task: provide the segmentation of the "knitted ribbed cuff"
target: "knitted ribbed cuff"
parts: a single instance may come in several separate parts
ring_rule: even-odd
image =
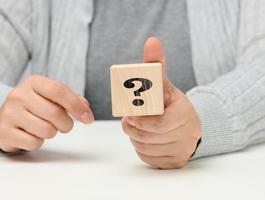
[[[236,150],[233,139],[232,128],[232,121],[227,112],[224,105],[223,101],[215,93],[210,90],[208,91],[203,89],[195,88],[187,93],[186,95],[193,105],[199,117],[201,123],[202,129],[202,135],[201,142],[197,149],[195,153],[191,158],[191,160],[197,158],[202,157],[224,153]]]

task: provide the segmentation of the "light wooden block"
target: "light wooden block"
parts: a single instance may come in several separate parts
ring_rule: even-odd
[[[161,115],[164,111],[163,92],[162,67],[161,63],[144,63],[140,64],[136,64],[116,65],[111,66],[111,82],[112,104],[112,113],[114,117],[129,116]],[[139,91],[140,87],[141,88],[146,91]]]

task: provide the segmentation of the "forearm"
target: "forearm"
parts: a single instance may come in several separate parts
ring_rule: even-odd
[[[197,87],[186,94],[197,111],[200,118],[203,130],[202,137],[202,142],[198,149],[196,154],[193,158],[222,153],[229,152],[241,149],[248,145],[264,141],[265,119],[265,103],[264,99],[265,89],[265,56],[265,28],[264,24],[265,12],[264,14],[265,5],[264,1],[260,0],[253,1],[241,0],[238,12],[238,20],[236,20],[229,26],[237,28],[236,35],[236,43],[231,43],[225,40],[222,42],[231,44],[236,51],[235,53],[231,52],[227,49],[222,53],[230,55],[226,63],[215,58],[221,54],[210,54],[206,56],[200,56],[200,65],[209,63],[206,59],[212,59],[220,65],[216,70],[224,68],[230,69],[230,72],[220,77],[210,84]],[[199,47],[193,50],[200,51]],[[203,36],[200,34],[201,38],[208,39]],[[214,40],[210,44],[214,46]],[[216,37],[223,37],[217,34]]]
[[[4,2],[0,3],[0,66],[0,82],[11,86],[15,86],[18,82],[28,63],[30,57],[31,51],[31,37],[32,39],[31,30],[31,13],[32,13],[30,4],[29,0],[22,0],[19,4],[17,1],[11,0],[12,1]]]
[[[265,140],[265,136],[264,132],[265,128],[265,74],[265,61],[263,57],[251,55],[247,55],[255,59],[248,63],[244,58],[234,71],[220,78],[210,85],[197,87],[187,93],[188,97],[194,106],[199,116],[202,127],[202,142],[199,146],[195,155],[194,158],[240,150],[246,146]]]

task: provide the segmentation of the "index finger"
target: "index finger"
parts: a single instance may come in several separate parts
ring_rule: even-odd
[[[129,124],[141,130],[160,134],[162,133],[166,133],[181,126],[185,124],[193,117],[190,113],[193,113],[189,110],[193,107],[187,106],[186,105],[186,101],[176,101],[171,104],[166,108],[164,113],[161,115],[148,116],[128,117],[126,119]]]
[[[54,102],[58,104],[63,107],[63,108],[77,119],[85,123],[89,123],[91,120],[92,116],[92,112],[90,108],[88,103],[75,93],[66,85],[57,81],[49,79],[49,78],[42,76],[35,75],[32,77],[33,81],[33,85],[32,83],[33,90],[41,96]]]

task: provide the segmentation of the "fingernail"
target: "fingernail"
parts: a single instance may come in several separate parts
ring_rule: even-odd
[[[132,126],[135,126],[135,122],[133,118],[132,117],[128,117],[126,118],[127,122],[128,123]]]
[[[92,120],[90,118],[90,113],[88,112],[84,112],[81,116],[81,121],[86,124],[88,124],[92,122]]]

